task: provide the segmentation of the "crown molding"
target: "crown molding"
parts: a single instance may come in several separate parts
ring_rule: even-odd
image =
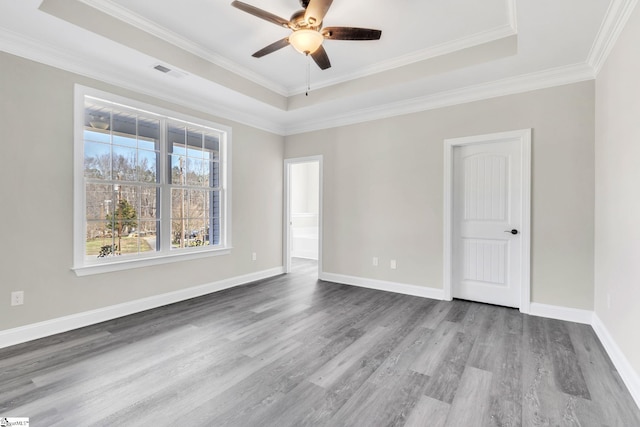
[[[218,117],[236,122],[279,135],[283,135],[285,129],[277,123],[233,108],[222,106],[217,103],[212,103],[201,96],[191,96],[183,92],[171,94],[167,85],[157,85],[147,79],[135,77],[129,73],[120,73],[111,67],[102,67],[93,61],[84,60],[80,55],[74,55],[58,47],[28,38],[22,35],[0,27],[0,50],[21,57],[79,75],[97,80],[145,95]]]
[[[440,108],[482,100],[584,81],[593,80],[595,76],[591,67],[584,63],[580,63],[517,76],[449,91],[441,92],[411,99],[358,110],[347,114],[341,113],[316,121],[288,126],[285,131],[285,135],[291,135],[376,120],[423,111]]]
[[[633,11],[639,0],[612,0],[587,58],[587,64],[592,67],[596,76],[598,75],[606,60]]]
[[[30,39],[16,33],[0,28],[0,50],[44,64],[126,89],[209,114],[283,136],[348,125],[423,111],[513,94],[594,79],[593,69],[588,64],[576,64],[494,81],[410,99],[357,110],[347,114],[340,113],[316,121],[276,122],[232,108],[217,105],[197,96],[187,97],[185,93],[171,94],[166,85],[155,85],[144,79],[134,79],[131,74],[125,73],[120,74],[110,67],[108,72],[92,61],[84,60],[78,55],[73,55],[54,46]]]
[[[404,55],[374,64],[368,67],[364,67],[357,71],[337,78],[320,81],[314,84],[315,90],[354,80],[387,71],[399,68],[432,58],[448,54],[497,40],[517,34],[510,24],[509,24],[443,43]],[[291,92],[290,96],[298,95],[306,92],[306,85],[295,89]]]
[[[187,39],[119,5],[111,0],[78,0],[102,12],[156,37],[223,68],[246,79],[251,81],[277,93],[282,96],[289,96],[290,94],[287,88],[272,81],[226,58],[207,49],[201,45]]]

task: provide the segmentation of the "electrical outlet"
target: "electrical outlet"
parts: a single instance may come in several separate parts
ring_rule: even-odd
[[[396,260],[391,260],[390,263],[390,267],[391,269],[395,269],[397,268],[397,264]]]
[[[257,254],[258,253],[254,252],[252,254],[252,261],[256,261],[257,259]]]
[[[15,291],[11,293],[11,305],[14,306],[20,305],[24,304],[24,291]]]
[[[373,257],[372,261],[372,265],[377,267],[378,265],[378,257]]]

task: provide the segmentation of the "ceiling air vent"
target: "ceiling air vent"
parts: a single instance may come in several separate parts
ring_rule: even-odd
[[[158,64],[152,67],[155,69],[165,74],[172,76],[176,78],[181,78],[187,76],[188,74],[184,72],[176,70],[173,70],[161,64]]]
[[[153,68],[163,73],[168,73],[172,70],[162,65],[157,65]]]

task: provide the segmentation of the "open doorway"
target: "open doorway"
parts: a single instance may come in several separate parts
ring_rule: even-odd
[[[306,274],[312,274],[317,277],[321,269],[322,243],[322,156],[317,156],[289,159],[285,160],[285,184],[284,261],[285,273],[302,271]]]

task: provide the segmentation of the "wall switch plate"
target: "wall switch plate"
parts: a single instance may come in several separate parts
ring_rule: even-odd
[[[254,252],[252,254],[252,261],[256,261],[257,259],[257,254],[258,253]]]
[[[11,306],[15,306],[24,304],[24,291],[15,291],[11,293]]]
[[[395,269],[397,268],[397,264],[396,260],[391,260],[390,263],[390,267],[391,269]]]
[[[372,261],[372,265],[377,267],[379,262],[378,257],[373,257]]]

